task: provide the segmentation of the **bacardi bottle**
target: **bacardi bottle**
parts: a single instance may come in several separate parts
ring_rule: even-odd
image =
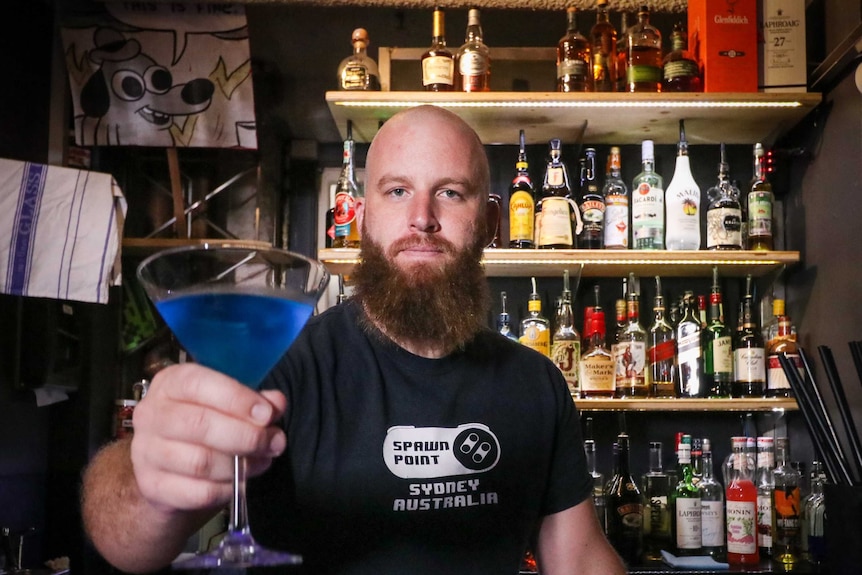
[[[645,139],[642,143],[642,171],[633,179],[631,198],[632,228],[632,248],[637,249],[664,249],[665,195],[663,184],[663,179],[654,169],[655,156],[654,151],[654,141]]]

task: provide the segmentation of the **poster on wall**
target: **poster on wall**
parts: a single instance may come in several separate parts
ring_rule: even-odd
[[[136,146],[238,148],[257,149],[247,22],[243,6],[238,4],[157,3],[149,2],[106,2],[89,12],[66,15],[62,20],[61,33],[74,110],[75,143],[80,146]]]

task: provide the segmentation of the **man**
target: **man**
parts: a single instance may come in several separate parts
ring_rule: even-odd
[[[248,457],[250,476],[260,476],[249,485],[251,523],[257,539],[268,546],[302,553],[305,572],[346,574],[425,573],[501,574],[517,572],[527,541],[537,532],[534,545],[543,574],[622,574],[625,568],[605,539],[595,515],[576,411],[560,373],[548,359],[485,328],[489,289],[479,262],[487,238],[489,172],[483,146],[474,132],[454,114],[429,105],[401,112],[385,123],[368,151],[366,197],[357,210],[363,235],[361,264],[355,272],[356,291],[352,299],[312,319],[258,394],[222,375],[189,363],[160,371],[136,412],[133,442],[108,445],[93,461],[84,479],[83,509],[86,528],[103,556],[125,571],[142,572],[165,566],[180,552],[187,538],[230,499],[233,453]]]

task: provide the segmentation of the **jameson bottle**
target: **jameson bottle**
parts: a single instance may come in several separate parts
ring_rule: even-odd
[[[604,247],[608,249],[629,249],[629,221],[630,217],[628,188],[621,178],[621,160],[619,147],[613,146],[610,150],[607,166],[605,183],[602,189],[605,205]]]
[[[343,59],[338,69],[339,90],[379,91],[381,89],[378,68],[376,62],[367,55],[367,47],[370,43],[367,31],[362,28],[356,28],[352,34],[351,41],[354,50],[352,55]]]
[[[677,354],[675,332],[674,328],[670,325],[665,316],[665,306],[660,277],[655,276],[656,290],[653,307],[654,318],[648,332],[648,345],[647,354],[648,368],[650,376],[651,396],[663,398],[672,398],[677,396],[676,375],[676,358]]]
[[[749,274],[746,279],[746,293],[742,300],[741,308],[740,327],[733,341],[734,357],[734,381],[732,385],[732,397],[762,397],[765,391],[766,375],[766,359],[763,338],[755,317],[752,290],[752,278]]]
[[[530,249],[534,247],[535,203],[535,195],[532,181],[529,174],[527,157],[525,147],[525,135],[524,130],[520,130],[519,137],[519,151],[516,166],[516,173],[510,186],[509,207],[509,248],[515,248]]]
[[[773,552],[773,519],[772,492],[774,488],[773,470],[774,466],[774,441],[772,437],[762,436],[756,439],[757,451],[754,481],[757,489],[757,543],[761,557],[771,557]]]
[[[423,54],[421,58],[422,79],[424,90],[429,91],[453,91],[455,86],[455,58],[452,52],[446,47],[445,30],[445,14],[442,9],[438,8],[433,11],[433,28],[431,45]]]
[[[742,234],[741,229],[742,213],[739,198],[739,190],[729,181],[729,165],[726,159],[725,143],[721,143],[718,182],[707,190],[708,205],[706,213],[706,239],[707,249],[714,250],[737,250],[742,249]]]
[[[578,382],[578,373],[580,357],[580,335],[576,329],[572,304],[572,297],[569,285],[569,271],[564,269],[563,288],[559,305],[556,313],[555,330],[552,336],[551,351],[551,358],[561,371],[567,383],[570,393],[577,397],[579,393]]]
[[[597,16],[596,22],[590,30],[590,38],[592,65],[592,72],[595,92],[617,92],[617,45],[618,37],[616,29],[609,21],[608,6],[608,0],[597,0],[596,4]]]
[[[638,12],[638,21],[626,31],[627,44],[626,49],[626,92],[660,92],[662,79],[662,40],[660,31],[649,23],[650,11],[647,6],[641,6]]]
[[[592,92],[594,88],[591,66],[591,51],[590,42],[578,31],[577,20],[577,7],[570,6],[566,9],[567,27],[565,35],[558,41],[556,62],[557,68],[557,92]]]
[[[356,200],[362,196],[362,191],[355,178],[354,159],[354,142],[350,128],[343,144],[343,159],[341,172],[337,181],[334,202],[333,218],[334,222],[334,237],[332,243],[332,248],[360,248],[360,235],[358,223],[356,216]]]
[[[507,295],[505,291],[500,292],[501,306],[497,321],[497,329],[499,333],[510,339],[518,341],[518,337],[512,328],[510,316],[507,309]]]
[[[733,365],[732,334],[730,329],[724,322],[722,302],[722,294],[718,278],[718,270],[716,265],[713,269],[713,282],[710,295],[709,320],[703,332],[704,381],[707,397],[725,398],[731,396],[731,384],[733,380]]]
[[[691,444],[680,442],[677,453],[680,473],[679,481],[671,493],[671,506],[673,517],[671,524],[674,544],[678,556],[700,555],[701,550],[701,526],[700,491],[693,481],[693,469],[691,463]]]
[[[774,250],[773,225],[773,215],[774,197],[771,184],[768,180],[764,162],[764,148],[760,142],[754,145],[754,174],[750,189],[747,195],[747,249],[754,250]]]
[[[679,126],[680,138],[677,147],[677,156],[674,174],[665,192],[666,221],[665,226],[665,243],[668,250],[699,250],[701,241],[700,232],[700,203],[701,197],[700,190],[692,174],[688,153],[688,144],[685,137],[684,121],[680,120]]]
[[[628,292],[626,302],[626,322],[619,333],[615,355],[615,396],[619,398],[648,397],[650,388],[649,373],[647,366],[647,332],[640,323],[639,308],[639,296],[635,289],[634,274],[630,274],[627,288]]]
[[[672,550],[671,516],[668,498],[671,491],[671,477],[663,470],[662,453],[662,442],[652,441],[649,444],[649,470],[642,478],[643,491],[645,500],[644,523],[644,557],[648,560],[662,560],[661,550]]]
[[[627,564],[637,564],[641,558],[643,546],[643,532],[644,506],[643,497],[637,483],[630,474],[629,459],[629,437],[625,432],[617,435],[618,457],[615,473],[608,485],[607,494],[607,535],[609,541]]]
[[[686,292],[684,299],[684,314],[676,327],[676,337],[678,353],[678,397],[702,397],[705,393],[703,371],[702,340],[703,332],[700,321],[695,313],[695,300],[693,294]]]
[[[774,484],[772,504],[773,508],[773,559],[786,566],[791,566],[799,561],[800,512],[801,500],[800,488],[801,480],[800,473],[792,467],[789,461],[789,442],[787,437],[780,437],[775,439],[776,456],[776,466],[773,472]]]
[[[490,50],[483,40],[483,32],[480,20],[480,10],[473,8],[468,11],[468,22],[464,44],[460,47],[456,55],[457,69],[457,89],[464,92],[481,92],[490,90],[490,81],[491,67]]]
[[[596,150],[588,147],[585,151],[585,161],[584,182],[582,187],[579,208],[583,226],[580,236],[579,247],[587,249],[600,249],[604,247],[605,200],[598,185],[596,167]]]
[[[703,474],[698,486],[701,498],[701,531],[702,553],[710,556],[719,561],[723,561],[725,553],[725,524],[724,489],[714,476],[711,446],[705,438],[702,457],[703,465]]]
[[[725,494],[726,504],[727,562],[732,565],[754,566],[759,563],[759,555],[756,537],[757,491],[752,479],[746,456],[746,437],[732,437],[732,468]]]
[[[532,291],[529,297],[528,304],[528,311],[529,315],[521,321],[521,327],[519,341],[523,344],[539,352],[548,357],[550,356],[550,324],[547,318],[542,315],[542,302],[537,289],[536,279],[531,277],[532,287]]]
[[[664,205],[665,194],[662,177],[654,171],[655,156],[654,151],[654,141],[645,139],[642,143],[642,171],[634,179],[632,183],[631,203],[632,225],[632,248],[637,249],[664,249],[664,224],[665,220]]]
[[[541,194],[536,210],[536,247],[543,249],[570,249],[576,247],[576,240],[580,222],[576,205],[572,199],[572,191],[567,168],[561,158],[561,141],[555,138],[549,141],[549,157],[546,168]]]

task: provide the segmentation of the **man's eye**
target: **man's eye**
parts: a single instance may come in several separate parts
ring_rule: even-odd
[[[460,192],[450,189],[445,189],[442,193],[445,197],[450,198],[457,198],[461,196]]]
[[[390,194],[394,196],[399,197],[403,196],[406,194],[406,190],[402,188],[395,188],[390,191]]]

